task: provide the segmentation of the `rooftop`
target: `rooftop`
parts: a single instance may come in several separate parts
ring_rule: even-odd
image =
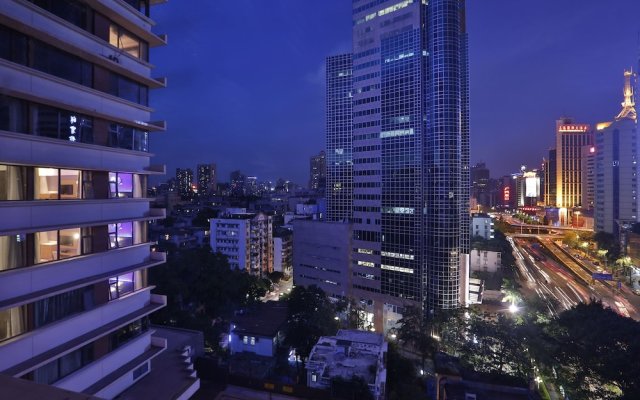
[[[0,374],[0,398],[5,399],[38,400],[42,399],[53,400],[94,400],[99,398],[86,394],[78,393],[43,384],[38,384],[31,381]]]
[[[307,370],[327,380],[336,377],[341,377],[348,380],[353,376],[358,376],[364,379],[369,385],[375,385],[377,376],[380,369],[379,362],[383,364],[383,354],[386,350],[386,344],[382,335],[370,332],[354,330],[339,330],[336,336],[321,337],[311,353],[307,365]]]
[[[258,304],[254,307],[246,311],[241,315],[234,316],[231,321],[234,326],[233,332],[237,334],[254,334],[258,336],[267,336],[271,337],[275,336],[287,319],[288,311],[287,304],[283,302],[271,301]]]
[[[178,398],[183,394],[196,389],[199,385],[199,379],[189,376],[194,372],[187,369],[187,364],[183,355],[183,350],[187,345],[192,347],[191,363],[195,360],[196,356],[201,356],[203,352],[204,340],[201,332],[184,329],[161,326],[152,326],[156,331],[153,335],[167,339],[167,349],[152,360],[150,373],[141,379],[135,384],[117,397],[121,400],[148,399],[168,400]]]

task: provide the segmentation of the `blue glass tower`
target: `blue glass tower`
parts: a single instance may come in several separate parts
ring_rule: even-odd
[[[376,326],[391,324],[392,314],[401,313],[402,307],[409,303],[421,304],[428,310],[455,308],[460,304],[460,266],[469,250],[469,99],[467,41],[463,0],[353,0],[352,111],[353,201],[352,215],[354,248],[351,283],[353,297],[366,300],[372,307]]]
[[[326,77],[327,81],[326,94],[326,169],[327,220],[337,222],[350,220],[352,215],[352,85],[352,54],[343,54],[329,57],[326,61]]]

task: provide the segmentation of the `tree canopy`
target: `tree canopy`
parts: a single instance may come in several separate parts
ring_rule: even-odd
[[[338,329],[338,321],[336,318],[336,308],[326,295],[323,290],[314,285],[307,288],[302,286],[296,286],[291,292],[287,300],[289,313],[285,328],[285,344],[296,349],[297,354],[303,358],[307,358],[313,347],[321,336],[335,335]]]

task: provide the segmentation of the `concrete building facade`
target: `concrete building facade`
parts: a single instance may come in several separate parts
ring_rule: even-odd
[[[607,232],[617,235],[621,226],[638,222],[638,160],[639,148],[637,126],[637,118],[633,88],[636,75],[630,71],[625,71],[625,82],[623,108],[613,122],[602,123],[597,125],[595,151],[595,166],[596,172],[595,187],[595,230]]]
[[[165,210],[152,208],[146,194],[147,176],[165,172],[164,166],[152,166],[148,144],[150,132],[165,130],[165,122],[152,121],[148,98],[150,89],[165,87],[165,79],[152,77],[148,48],[166,44],[166,38],[153,33],[149,1],[49,2],[5,0],[0,7],[0,197],[0,373],[104,398],[113,398],[150,373],[150,361],[166,348],[166,340],[156,335],[148,322],[148,315],[166,305],[166,297],[153,293],[147,279],[147,269],[165,262],[165,254],[151,251],[147,233],[148,220],[165,218]]]
[[[263,276],[273,271],[273,227],[272,216],[261,213],[249,213],[244,209],[228,209],[221,216],[210,220],[210,242],[212,251],[227,255],[231,269],[239,269],[254,275]]]
[[[293,263],[294,285],[310,286],[315,285],[324,290],[327,295],[337,299],[351,296],[351,283],[357,276],[352,277],[351,262],[352,241],[351,236],[351,224],[339,222],[326,222],[298,219],[293,221]]]

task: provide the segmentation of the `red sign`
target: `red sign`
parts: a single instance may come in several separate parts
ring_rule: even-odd
[[[510,189],[507,185],[503,190],[503,198],[505,202],[508,202],[510,199]]]

